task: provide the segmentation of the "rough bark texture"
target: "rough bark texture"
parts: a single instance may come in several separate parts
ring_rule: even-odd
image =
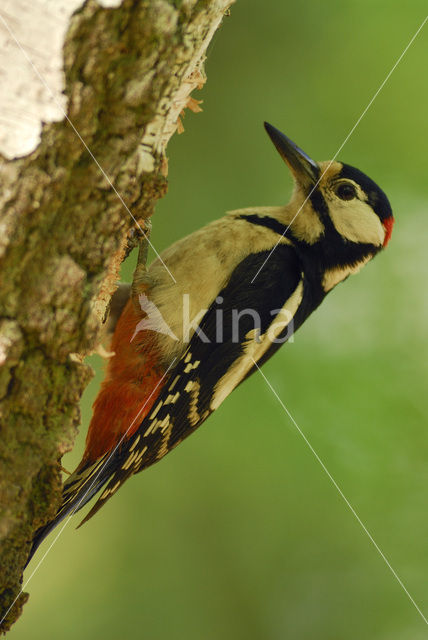
[[[178,114],[186,104],[191,90],[203,83],[202,65],[207,45],[232,0],[125,0],[120,7],[108,10],[89,0],[72,18],[63,53],[69,118],[125,202],[120,199],[68,121],[43,126],[40,146],[30,156],[10,161],[0,158],[0,525],[0,607],[3,631],[16,620],[28,596],[21,591],[22,573],[33,532],[54,515],[61,497],[61,478],[58,460],[71,448],[80,418],[78,403],[92,372],[72,354],[85,355],[97,345],[102,319],[114,287],[128,232],[134,223],[127,207],[138,221],[152,215],[155,201],[165,193],[167,166],[163,149],[176,128]]]

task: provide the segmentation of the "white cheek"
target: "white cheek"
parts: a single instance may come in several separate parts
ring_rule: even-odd
[[[357,200],[347,202],[330,202],[330,216],[337,231],[345,238],[350,241],[361,243],[369,243],[378,246],[383,245],[385,237],[385,231],[378,217],[367,203]]]

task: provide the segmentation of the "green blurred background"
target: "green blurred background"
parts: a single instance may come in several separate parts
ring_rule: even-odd
[[[164,460],[127,483],[117,496],[80,531],[67,527],[27,587],[32,593],[24,614],[11,633],[11,640],[52,638],[182,640],[382,639],[403,640],[427,637],[427,627],[259,374],[240,387],[199,431]],[[426,25],[338,157],[370,174],[389,195],[397,220],[389,249],[358,275],[337,288],[297,334],[264,368],[264,372],[425,614],[428,615],[428,529],[427,344],[426,245],[428,234],[427,157],[427,29]],[[292,181],[262,127],[265,119],[284,131],[318,161],[332,157],[424,18],[426,1],[330,1],[240,0],[210,45],[207,64],[208,84],[193,96],[203,100],[204,113],[184,117],[185,135],[175,136],[168,148],[170,163],[169,195],[159,204],[154,221],[153,242],[159,250],[231,208],[285,203],[289,196]],[[101,379],[102,362],[92,357],[97,374],[84,396],[82,432],[74,450],[63,461],[68,469],[80,460],[92,403]],[[124,266],[124,277],[130,279],[136,255]],[[47,542],[27,572],[27,579],[47,547]]]

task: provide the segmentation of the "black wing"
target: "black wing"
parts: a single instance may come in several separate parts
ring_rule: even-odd
[[[142,422],[137,432],[117,450],[114,460],[115,470],[102,494],[83,522],[90,518],[117,490],[127,478],[159,460],[204,422],[226,396],[239,384],[254,371],[255,367],[249,356],[251,344],[255,345],[251,351],[256,361],[266,360],[281,344],[263,346],[263,339],[275,318],[275,314],[295,295],[296,311],[302,299],[303,281],[300,264],[294,249],[290,245],[280,244],[269,259],[269,265],[260,272],[254,283],[250,284],[252,279],[268,256],[268,251],[252,255],[242,261],[232,274],[228,283],[207,311],[179,361],[173,368],[167,382],[148,416]],[[254,329],[261,336],[261,343],[253,342]],[[244,313],[248,310],[254,310],[256,314]],[[240,314],[238,330],[236,318]]]
[[[272,344],[269,340],[263,341],[275,318],[275,313],[294,297],[292,322],[284,326],[279,336],[291,337],[290,325],[294,331],[317,305],[312,300],[305,286],[300,264],[294,249],[289,244],[279,244],[269,258],[269,264],[258,273],[270,253],[266,251],[246,257],[234,270],[229,281],[207,311],[179,361],[173,368],[151,412],[142,422],[137,432],[116,449],[94,463],[81,466],[65,481],[62,505],[54,519],[36,533],[28,562],[41,542],[57,524],[83,507],[103,486],[107,485],[96,503],[81,524],[93,516],[129,477],[159,460],[202,424],[228,394],[255,370],[253,359],[261,365],[281,346],[282,341]],[[253,340],[258,334],[260,342]],[[255,282],[250,284],[257,272]]]

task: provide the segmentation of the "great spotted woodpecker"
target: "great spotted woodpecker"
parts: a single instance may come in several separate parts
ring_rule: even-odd
[[[361,171],[338,161],[316,163],[280,131],[265,122],[266,131],[294,177],[295,185],[291,200],[286,206],[248,208],[231,212],[174,244],[146,269],[146,245],[142,243],[130,296],[118,320],[111,346],[114,355],[109,362],[106,377],[96,400],[82,461],[65,483],[62,504],[55,518],[35,534],[30,557],[44,538],[62,519],[80,509],[99,491],[103,491],[83,522],[93,516],[129,477],[158,461],[203,423],[233,390],[267,360],[302,324],[336,285],[358,271],[388,243],[394,222],[390,204],[384,192]],[[185,301],[191,326],[183,327],[183,305]]]

